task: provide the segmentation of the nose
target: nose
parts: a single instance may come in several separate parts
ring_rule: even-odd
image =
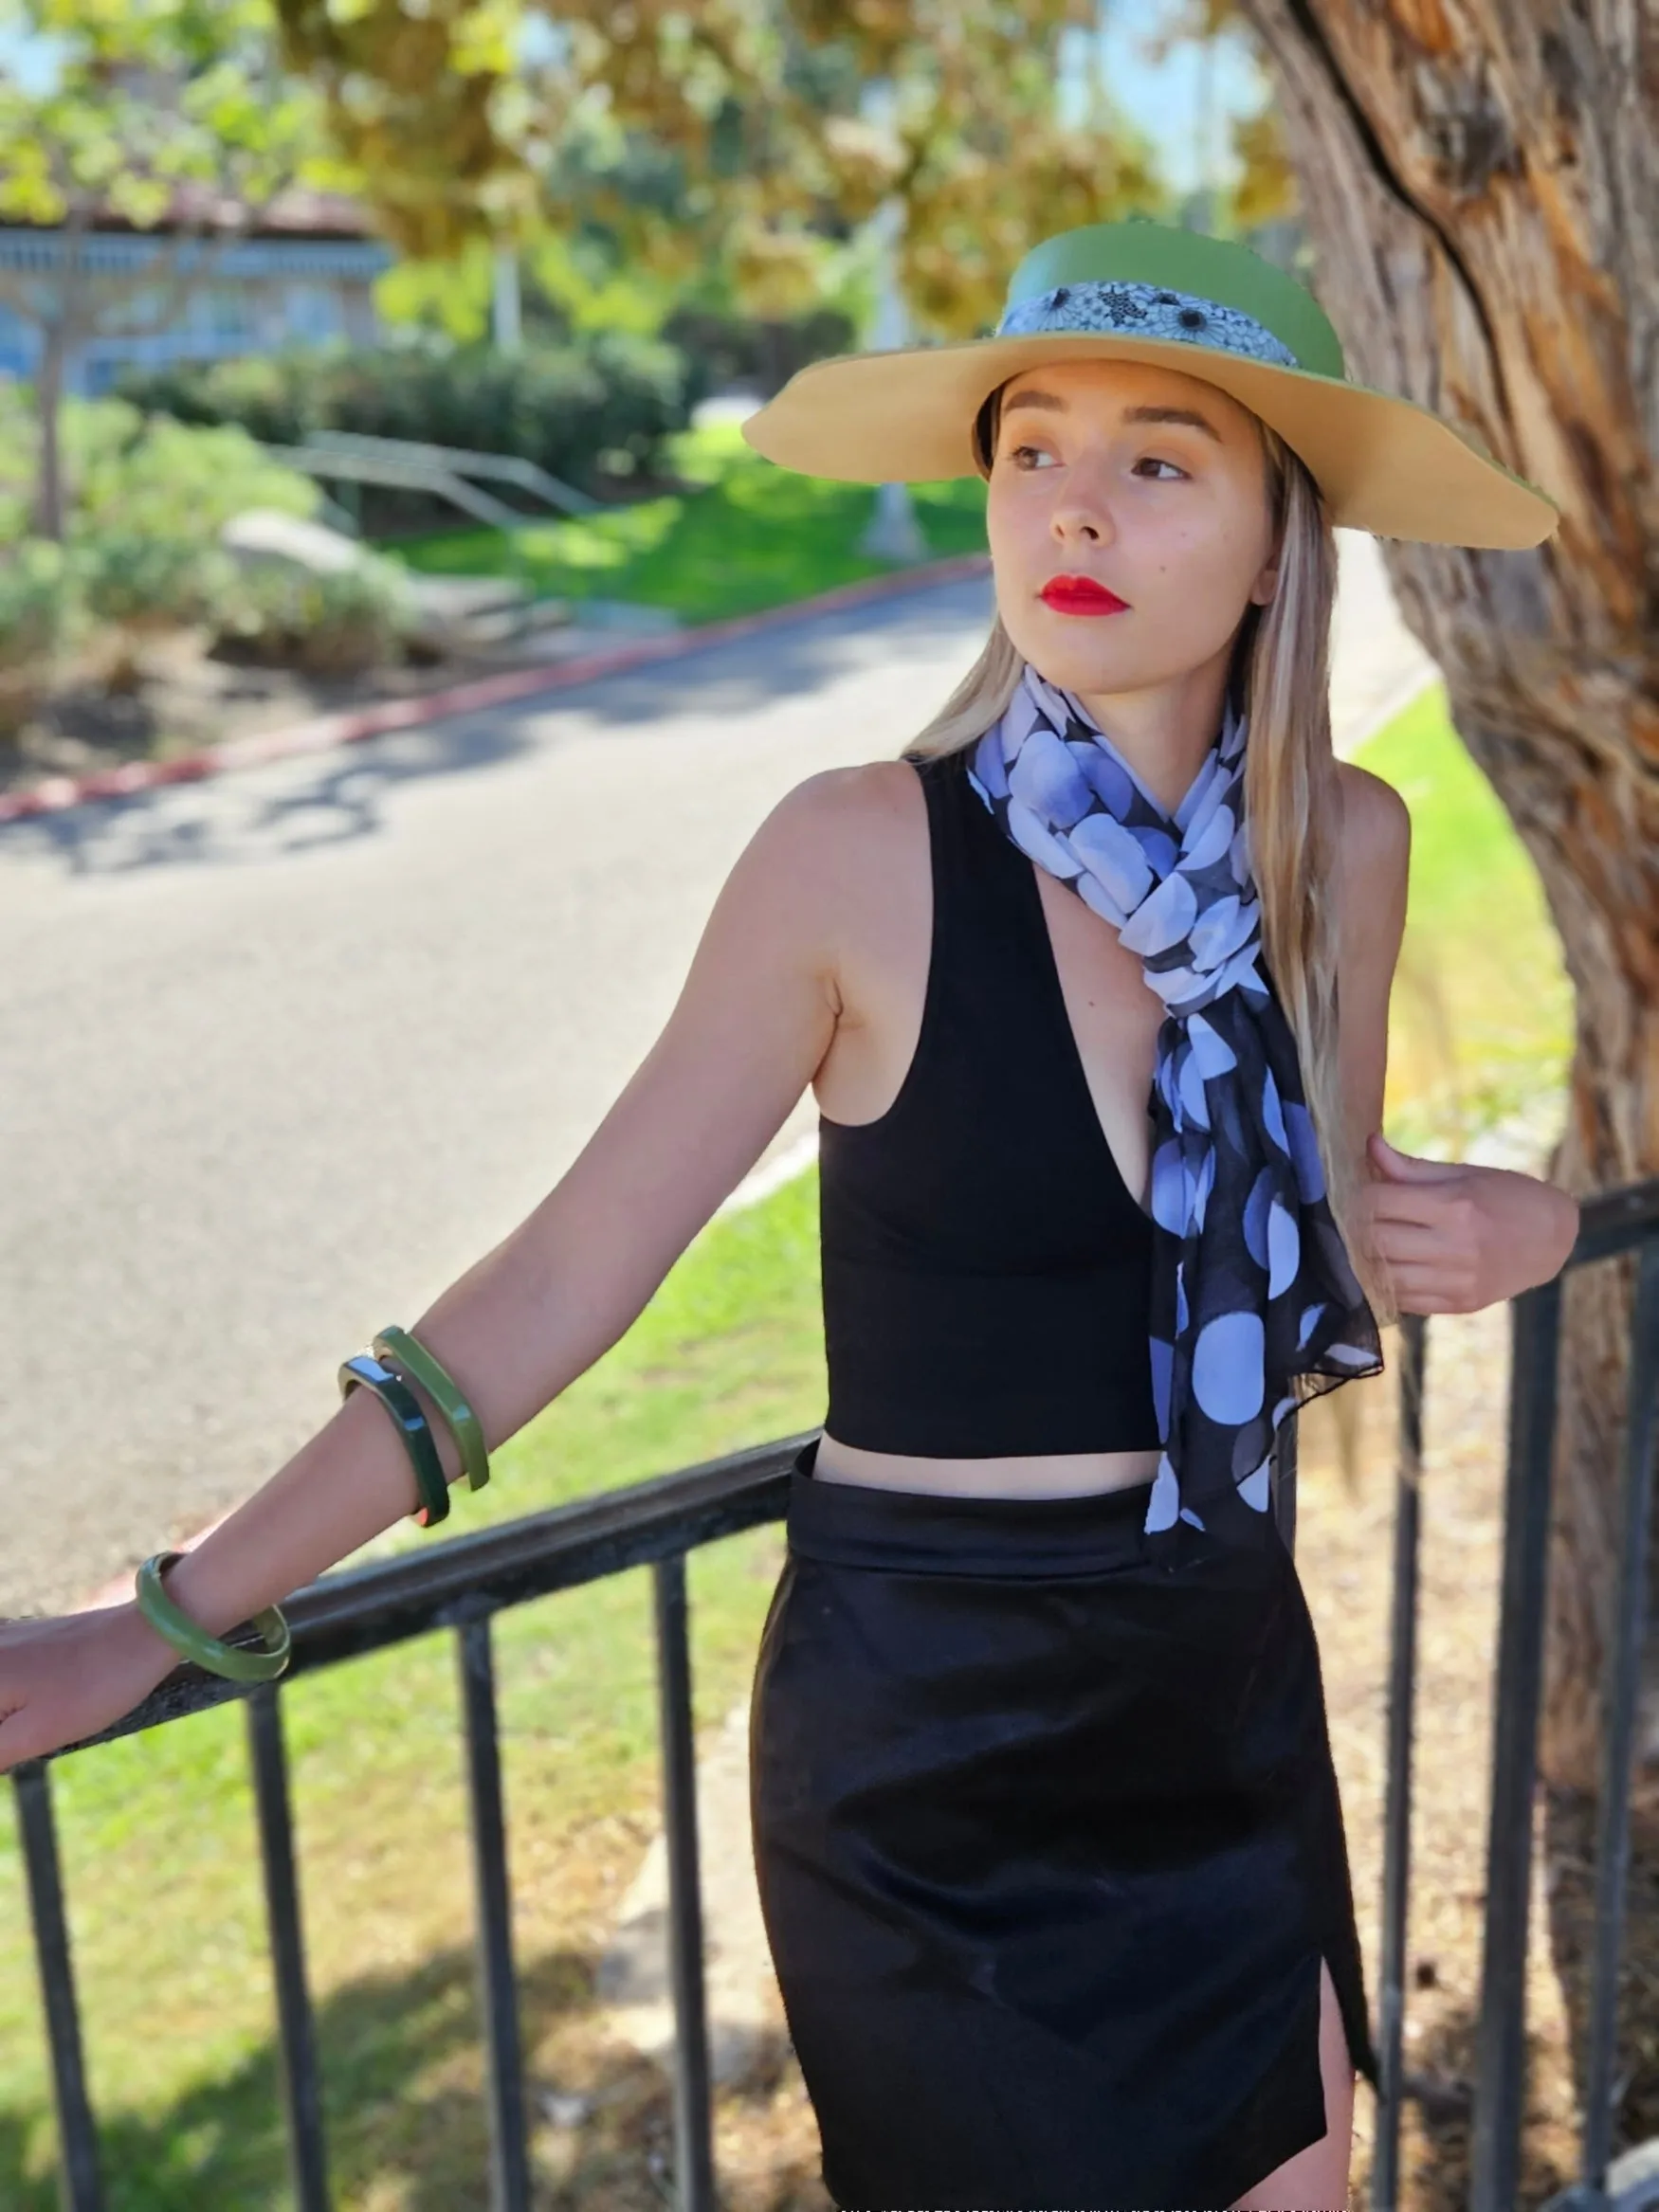
[[[1051,532],[1057,543],[1097,545],[1113,541],[1116,532],[1109,501],[1095,471],[1080,459],[1067,468],[1066,484],[1050,514]]]

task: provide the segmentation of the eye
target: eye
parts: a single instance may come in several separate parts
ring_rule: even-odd
[[[1185,478],[1186,472],[1174,463],[1168,462],[1159,456],[1145,456],[1134,465],[1137,471],[1147,462],[1151,462],[1154,466],[1173,469],[1176,478]],[[1153,480],[1165,481],[1174,480],[1168,477]]]
[[[1022,444],[1009,448],[1008,459],[1017,468],[1029,470],[1034,465],[1023,457],[1029,456],[1047,457],[1043,448],[1034,445]]]

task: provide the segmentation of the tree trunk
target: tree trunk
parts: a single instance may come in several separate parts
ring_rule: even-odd
[[[1539,870],[1577,998],[1569,1116],[1551,1173],[1578,1195],[1659,1172],[1659,671],[1652,623],[1659,549],[1659,14],[1623,0],[1545,7],[1531,0],[1240,0],[1267,50],[1316,257],[1318,293],[1343,338],[1350,374],[1441,411],[1564,505],[1557,535],[1534,553],[1474,552],[1385,541],[1385,558],[1407,622],[1443,669],[1458,731],[1502,798]],[[1598,1671],[1610,1610],[1631,1271],[1625,1262],[1587,1271],[1567,1286],[1543,1762],[1550,1779],[1578,1787],[1595,1784]]]

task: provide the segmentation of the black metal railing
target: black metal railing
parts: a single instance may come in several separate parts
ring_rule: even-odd
[[[716,2203],[710,2130],[710,2083],[703,1982],[685,1557],[695,1548],[783,1516],[790,1464],[803,1435],[465,1536],[374,1566],[327,1576],[287,1602],[294,1654],[285,1680],[414,1636],[447,1628],[456,1637],[476,1897],[476,1932],[489,2109],[492,2212],[530,2212],[531,2193],[491,1642],[492,1616],[511,1605],[644,1565],[653,1568],[665,1837],[668,1840],[668,1962],[676,2024],[674,2093],[676,2196],[683,2212],[712,2212]],[[313,2018],[307,1984],[278,1686],[250,1691],[184,1666],[118,1726],[54,1756],[145,1730],[241,1695],[245,1699],[276,1996],[277,2031],[296,2212],[326,2212],[330,2203]],[[13,1782],[50,2050],[64,2212],[104,2212],[97,2132],[86,2082],[46,1761],[16,1768]]]
[[[1633,1251],[1640,1255],[1628,1364],[1620,1590],[1604,1681],[1605,1728],[1580,2178],[1556,2212],[1608,2212],[1617,1990],[1630,1853],[1630,1794],[1637,1684],[1646,1623],[1646,1553],[1659,1352],[1659,1177],[1585,1201],[1578,1238],[1560,1276],[1511,1301],[1511,1356],[1480,1997],[1474,2064],[1469,2212],[1513,2212],[1520,2199],[1525,2083],[1526,1978],[1545,1628],[1546,1578],[1557,1421],[1563,1278],[1569,1272]],[[1402,1320],[1377,2035],[1380,2077],[1371,2198],[1372,2212],[1397,2212],[1400,2182],[1400,2132],[1407,2084],[1402,2064],[1411,1834],[1422,1444],[1429,1324],[1420,1316]]]
[[[1511,1385],[1487,1860],[1487,1880],[1472,2152],[1470,2212],[1511,2212],[1518,2200],[1524,2093],[1525,1984],[1553,1471],[1556,1457],[1562,1277],[1513,1302]],[[1629,1349],[1622,1496],[1623,1551],[1614,1622],[1604,1670],[1604,1761],[1595,1874],[1595,1912],[1579,2182],[1571,2195],[1577,2212],[1605,2212],[1614,2100],[1614,2034],[1630,1850],[1630,1796],[1637,1685],[1646,1626],[1646,1554],[1659,1344],[1659,1178],[1589,1200],[1566,1272],[1637,1251],[1638,1274]]]
[[[439,1628],[456,1635],[477,1907],[477,1938],[490,2126],[492,2212],[529,2212],[530,2185],[490,1624],[508,1606],[642,1565],[653,1568],[668,1889],[668,1959],[674,2015],[675,2193],[681,2212],[712,2212],[715,2205],[684,1560],[696,1547],[783,1516],[796,1437],[320,1581],[289,1601],[295,1652],[287,1678]],[[1561,1296],[1560,1278],[1512,1301],[1512,1360],[1470,2212],[1511,2212],[1518,2202],[1524,2084],[1525,1983]],[[1606,2212],[1638,1674],[1646,1623],[1646,1564],[1659,1362],[1659,1179],[1587,1201],[1569,1269],[1640,1250],[1631,1351],[1617,1623],[1609,1653],[1581,2181],[1568,2200],[1576,2212]],[[1405,2000],[1427,1321],[1408,1315],[1400,1331],[1398,1436],[1376,2042],[1380,2064],[1371,2212],[1396,2212],[1399,2195]],[[240,1688],[182,1667],[144,1705],[92,1743],[147,1729],[238,1695],[245,1700],[265,1895],[294,2198],[299,2212],[324,2212],[331,2202],[292,1833],[279,1688]],[[96,2124],[87,2093],[46,1762],[27,1762],[12,1775],[52,2062],[65,2212],[103,2212]],[[1293,1537],[1296,1494],[1293,1423],[1274,1486],[1281,1527]]]

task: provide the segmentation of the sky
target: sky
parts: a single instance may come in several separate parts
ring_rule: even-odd
[[[1176,191],[1185,194],[1208,182],[1224,182],[1231,172],[1228,126],[1231,117],[1251,113],[1263,103],[1255,63],[1243,38],[1231,35],[1217,42],[1207,57],[1193,42],[1185,42],[1162,63],[1151,63],[1140,49],[1177,11],[1170,0],[1106,0],[1103,27],[1099,35],[1099,65],[1102,78],[1121,111],[1145,132],[1158,151],[1163,170]],[[1086,67],[1088,36],[1081,35],[1076,63]],[[1062,108],[1065,112],[1066,85],[1062,82]],[[1204,81],[1207,68],[1211,73],[1208,94]],[[1208,173],[1207,148],[1214,173]]]
[[[1120,108],[1149,135],[1174,188],[1184,194],[1206,182],[1206,144],[1219,182],[1227,173],[1227,121],[1231,115],[1249,112],[1261,102],[1253,64],[1241,39],[1219,41],[1209,63],[1194,45],[1184,45],[1160,64],[1149,62],[1140,49],[1147,39],[1171,19],[1177,0],[1103,0],[1103,27],[1099,36],[1099,68]],[[0,72],[16,75],[32,87],[49,75],[50,54],[44,43],[0,28]],[[1083,71],[1089,65],[1090,34],[1075,34],[1070,61]],[[1208,131],[1205,126],[1207,65],[1211,71]],[[1062,80],[1062,107],[1067,103],[1067,84]],[[1083,79],[1073,80],[1081,93]]]

